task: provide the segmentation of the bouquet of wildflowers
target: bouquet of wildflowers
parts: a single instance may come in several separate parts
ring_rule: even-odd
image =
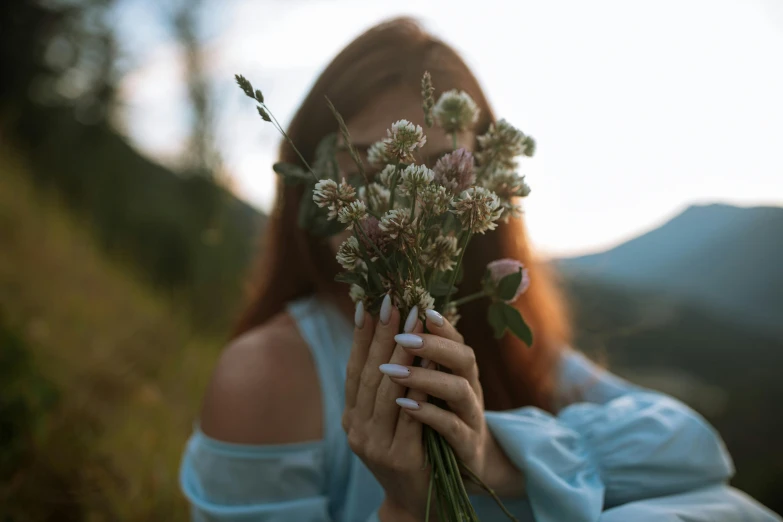
[[[318,145],[312,166],[305,160],[269,110],[260,91],[254,89],[249,81],[240,75],[235,78],[245,94],[256,101],[259,114],[266,121],[272,123],[299,155],[302,165],[279,163],[273,169],[289,183],[306,185],[299,211],[299,226],[319,236],[330,236],[350,230],[351,234],[340,246],[336,257],[343,270],[335,279],[350,285],[350,295],[354,302],[361,301],[368,312],[377,313],[386,294],[390,294],[404,318],[416,306],[423,322],[425,309],[436,309],[456,326],[460,305],[478,298],[489,298],[488,320],[498,338],[508,331],[532,346],[532,333],[517,309],[511,306],[530,284],[522,263],[507,258],[488,264],[480,292],[453,300],[462,276],[461,261],[472,237],[495,229],[498,223],[520,216],[518,200],[531,192],[523,177],[517,173],[516,157],[533,155],[534,140],[503,120],[491,125],[488,131],[479,137],[476,155],[457,146],[457,134],[472,128],[478,120],[479,108],[464,91],[445,91],[435,103],[429,72],[421,79],[425,126],[437,125],[453,137],[454,150],[438,159],[433,169],[416,162],[417,150],[427,142],[422,128],[403,119],[391,124],[386,138],[370,146],[366,159],[379,174],[370,178],[352,142],[344,121],[328,99],[326,100],[337,121],[343,143],[339,145],[337,133],[326,136]],[[435,506],[442,520],[478,520],[463,485],[463,475],[495,496],[469,468],[460,463],[445,440],[436,432],[425,426],[425,445],[432,470],[427,514],[428,518],[433,488],[437,495]],[[338,171],[335,154],[339,146],[346,147],[359,172],[355,179],[347,179]]]

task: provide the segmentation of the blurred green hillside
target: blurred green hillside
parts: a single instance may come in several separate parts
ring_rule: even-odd
[[[177,489],[176,469],[184,441],[190,431],[201,392],[215,359],[220,341],[193,333],[187,316],[129,274],[126,268],[106,257],[83,222],[66,211],[56,195],[33,189],[27,165],[11,149],[0,147],[0,361],[2,448],[0,452],[0,519],[19,521],[186,520],[186,510]]]

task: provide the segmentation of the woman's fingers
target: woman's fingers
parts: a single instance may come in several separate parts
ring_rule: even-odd
[[[464,463],[471,463],[474,459],[478,446],[476,431],[469,426],[459,417],[455,413],[447,411],[433,404],[423,401],[399,401],[404,414],[421,423],[428,425],[443,436],[452,447],[457,455]]]
[[[427,328],[430,333],[446,338],[461,344],[464,344],[464,338],[441,314],[434,310],[430,309],[425,311]]]
[[[380,312],[378,321],[375,326],[374,333],[365,362],[360,375],[354,412],[359,419],[370,419],[373,413],[378,389],[383,376],[378,370],[380,365],[388,362],[396,345],[393,337],[399,330],[399,311],[392,304],[390,296],[386,294]]]
[[[358,301],[354,318],[355,324],[353,342],[348,362],[346,373],[346,382],[345,386],[346,396],[346,409],[350,409],[355,406],[361,373],[364,367],[372,340],[375,326],[371,316],[366,312],[362,301]]]
[[[408,350],[409,352],[425,359],[431,360],[451,370],[454,374],[466,378],[477,395],[481,396],[481,389],[478,377],[478,371],[474,351],[469,347],[459,342],[432,334],[400,334],[395,337],[397,343]]]
[[[425,391],[413,389],[408,389],[406,395],[399,397],[395,400],[396,404],[399,408],[398,417],[394,439],[394,444],[414,444],[421,440],[422,428],[421,422],[406,413],[405,407],[409,408],[428,401],[428,397]],[[422,360],[419,366],[424,368],[435,369],[435,363],[427,360]]]
[[[405,367],[407,372],[398,371],[394,368],[395,372],[387,373],[392,380],[406,387],[446,401],[449,407],[469,426],[477,430],[481,429],[483,425],[482,409],[479,398],[467,380],[463,377],[435,370],[416,367]]]
[[[384,375],[381,380],[377,393],[375,407],[373,414],[373,420],[383,433],[393,434],[399,415],[399,409],[395,403],[396,399],[405,395],[405,387]],[[400,372],[407,372],[407,367],[413,363],[415,356],[397,344],[390,359],[375,370],[381,375],[383,369],[397,368]],[[410,333],[423,331],[423,326],[418,317],[418,308],[414,306],[408,315],[403,327],[404,331]]]

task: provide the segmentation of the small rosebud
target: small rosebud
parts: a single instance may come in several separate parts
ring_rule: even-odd
[[[515,291],[512,298],[505,301],[508,305],[512,303],[528,289],[530,282],[529,273],[522,263],[517,260],[505,258],[491,262],[486,266],[495,289],[505,277],[522,271],[522,277],[518,287]]]

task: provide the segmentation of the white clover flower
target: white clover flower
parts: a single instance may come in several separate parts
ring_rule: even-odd
[[[435,105],[433,110],[433,114],[436,122],[446,133],[451,134],[471,129],[478,121],[480,110],[472,98],[465,91],[451,90],[442,94]]]
[[[509,218],[516,218],[521,216],[522,212],[521,206],[516,202],[516,198],[525,197],[530,194],[530,187],[526,184],[525,179],[513,171],[507,171],[500,170],[490,173],[487,178],[482,181],[482,186],[493,192],[497,195],[504,210],[502,217],[504,222],[508,222]]]
[[[379,183],[373,182],[366,186],[360,187],[358,193],[359,198],[367,203],[368,207],[374,210],[374,211],[382,213],[388,210],[390,201],[390,190]]]
[[[387,140],[384,139],[374,143],[367,149],[367,160],[369,164],[375,167],[380,167],[389,163],[391,159],[386,152],[387,148]]]
[[[336,255],[336,259],[341,266],[346,270],[350,271],[354,271],[362,260],[358,241],[355,236],[349,236],[340,246]]]
[[[433,240],[429,240],[426,246],[422,249],[421,258],[422,265],[428,268],[433,268],[436,270],[445,272],[453,269],[456,262],[456,258],[462,250],[458,246],[457,238],[453,236],[438,236]]]
[[[352,284],[350,288],[349,295],[353,302],[356,303],[359,301],[364,301],[366,298],[366,293],[364,288],[356,284]]]
[[[378,175],[379,182],[385,187],[390,188],[394,177],[397,171],[396,165],[387,165]]]
[[[419,199],[419,203],[420,207],[435,216],[445,213],[449,208],[453,199],[451,194],[444,186],[432,184],[424,189],[420,194]]]
[[[505,120],[501,119],[495,124],[491,124],[487,133],[477,138],[481,150],[475,154],[484,169],[494,169],[513,170],[516,166],[515,158],[521,155],[532,156],[535,149],[535,141]]]
[[[313,199],[317,206],[329,208],[327,218],[331,220],[335,219],[343,208],[355,200],[355,189],[343,179],[339,185],[334,180],[328,179],[324,179],[317,182],[313,191]]]
[[[421,127],[406,120],[400,120],[392,124],[391,129],[387,130],[388,138],[385,140],[387,156],[394,161],[408,164],[414,161],[413,153],[417,148],[421,148],[426,142],[426,138]]]
[[[488,230],[494,230],[497,226],[496,222],[502,215],[503,209],[497,196],[492,192],[482,187],[472,187],[461,194],[459,198],[453,202],[454,212],[458,217],[463,227],[473,233],[478,233],[483,234]]]
[[[379,227],[390,239],[399,241],[404,245],[412,245],[415,241],[416,237],[414,228],[415,220],[411,221],[409,210],[400,208],[391,210],[384,214],[380,222]]]
[[[338,216],[338,220],[342,223],[348,224],[361,221],[365,217],[367,216],[367,208],[364,202],[360,200],[356,200],[340,209]]]
[[[420,312],[434,308],[434,299],[427,290],[420,286],[416,285],[413,282],[409,281],[405,283],[405,289],[402,298],[405,307],[409,309],[416,305]]]
[[[423,191],[424,188],[431,184],[434,178],[434,175],[432,171],[424,165],[410,165],[404,169],[401,175],[401,192],[409,195]]]

